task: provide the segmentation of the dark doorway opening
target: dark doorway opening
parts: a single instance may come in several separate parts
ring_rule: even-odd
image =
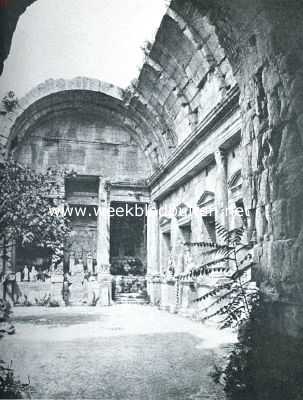
[[[111,202],[111,208],[110,231],[110,247],[111,273],[114,275],[120,275],[125,276],[129,275],[142,276],[146,274],[146,205],[143,203],[131,203]]]

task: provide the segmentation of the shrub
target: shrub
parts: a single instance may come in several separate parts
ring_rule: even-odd
[[[51,294],[45,294],[42,298],[38,299],[39,298],[35,298],[35,302],[37,306],[48,306],[51,300]]]
[[[54,299],[50,299],[48,305],[50,307],[59,307],[60,305],[58,301]]]
[[[29,384],[24,384],[19,380],[14,377],[14,372],[12,368],[4,365],[6,364],[0,359],[0,399],[15,399],[30,398],[30,388]]]
[[[9,399],[30,398],[30,388],[29,384],[24,384],[22,383],[14,377],[14,372],[11,364],[10,366],[6,366],[3,360],[0,360],[0,399]],[[6,334],[14,334],[15,330],[14,326],[10,322],[11,309],[11,305],[7,301],[0,299],[0,338],[1,338]]]

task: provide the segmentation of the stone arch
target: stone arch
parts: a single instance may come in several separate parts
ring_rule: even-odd
[[[157,151],[162,154],[164,160],[176,144],[176,129],[182,132],[182,139],[188,135],[198,121],[198,112],[204,112],[197,99],[197,94],[203,87],[209,74],[222,69],[221,61],[225,58],[229,59],[220,45],[215,28],[216,24],[212,24],[202,15],[200,9],[197,16],[195,13],[200,2],[190,1],[182,2],[173,0],[164,17],[149,55],[141,71],[137,85],[141,96],[149,102],[149,108],[157,111],[163,125],[162,131],[158,136],[161,144]],[[12,35],[17,23],[18,18],[34,0],[22,0],[17,4],[13,3],[10,12],[10,24],[7,28],[6,37],[7,47],[9,48]],[[231,82],[224,83],[224,77],[232,75],[230,66],[224,68],[229,70],[218,73],[222,82],[220,90],[230,86]],[[173,29],[178,39],[178,46],[169,45],[169,36],[164,33]],[[154,97],[147,95],[152,85],[155,93]],[[154,69],[154,65],[158,65],[162,70]],[[153,61],[152,65],[148,62],[149,56]],[[132,101],[132,105],[136,106],[137,101]],[[4,58],[9,53],[5,51]],[[196,101],[190,101],[195,97]]]
[[[213,76],[217,80],[218,92],[218,98],[222,97],[235,83],[231,67],[228,62],[223,48],[220,47],[214,27],[203,19],[203,28],[201,33],[192,23],[187,21],[180,11],[176,7],[173,1],[163,19],[153,44],[140,73],[138,86],[143,96],[158,103],[154,106],[172,122],[179,143],[194,130],[200,118],[206,115],[211,108],[211,104],[207,100],[201,105],[205,85],[209,91],[208,84],[209,77]],[[151,88],[155,94],[154,98],[150,96]]]
[[[122,126],[123,125],[131,132],[138,144],[147,156],[154,167],[165,160],[169,150],[164,146],[166,146],[160,133],[166,128],[161,125],[161,121],[156,120],[153,116],[147,113],[144,114],[141,108],[125,104],[123,90],[111,84],[93,79],[80,77],[70,80],[61,79],[57,80],[50,79],[40,84],[32,90],[23,98],[18,103],[17,107],[13,111],[8,113],[1,120],[0,128],[1,130],[1,143],[9,149],[16,136],[25,133],[26,124],[31,125],[40,118],[43,114],[50,112],[50,108],[56,109],[56,102],[61,107],[68,107],[68,102],[76,104],[82,103],[85,108],[85,101],[80,100],[83,97],[91,98],[91,111],[98,112],[98,107],[102,107],[108,109],[108,113],[114,113]],[[52,104],[43,106],[45,102],[52,97]],[[157,157],[152,153],[157,151]]]

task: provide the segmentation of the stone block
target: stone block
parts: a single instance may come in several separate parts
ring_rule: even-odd
[[[262,78],[262,80],[266,93],[272,93],[277,86],[281,83],[281,79],[279,73],[277,69],[274,65],[270,64],[268,66],[263,69]]]
[[[293,96],[291,97],[290,102],[289,109],[288,118],[292,118],[294,116],[298,116],[302,114],[303,112],[303,92],[295,92]]]
[[[253,140],[250,147],[251,149],[251,153],[250,157],[251,163],[251,168],[252,172],[257,172],[259,169],[259,154],[260,148],[259,141],[257,140]]]
[[[298,116],[297,121],[298,131],[300,135],[301,139],[302,146],[303,144],[303,112],[302,114]]]
[[[210,35],[209,39],[207,41],[207,45],[211,52],[211,53],[218,64],[221,60],[224,59],[225,55],[224,49],[221,46],[218,39],[217,35],[213,34],[214,35]]]
[[[267,102],[268,100],[267,106],[268,110],[269,128],[274,128],[280,124],[280,112],[281,106],[280,101],[281,103],[280,97],[279,99],[278,94],[275,90],[275,92],[268,96],[267,97]]]
[[[263,171],[262,172],[260,176],[260,181],[259,185],[258,198],[259,205],[263,205],[267,204],[270,200],[270,195],[269,176],[269,170],[267,169]]]
[[[56,91],[60,91],[67,90],[68,86],[67,85],[67,81],[63,79],[59,79],[55,81],[55,83]]]

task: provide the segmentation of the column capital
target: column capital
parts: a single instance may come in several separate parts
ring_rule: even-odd
[[[148,208],[149,210],[153,210],[157,211],[159,209],[158,205],[156,201],[152,201],[148,204]]]
[[[106,177],[100,176],[99,179],[99,191],[98,189],[99,195],[99,200],[104,201],[106,201],[110,193],[111,185],[110,179]]]
[[[110,190],[111,183],[110,178],[105,176],[99,176],[99,184],[102,185],[103,185],[103,186],[107,191],[107,186]]]

